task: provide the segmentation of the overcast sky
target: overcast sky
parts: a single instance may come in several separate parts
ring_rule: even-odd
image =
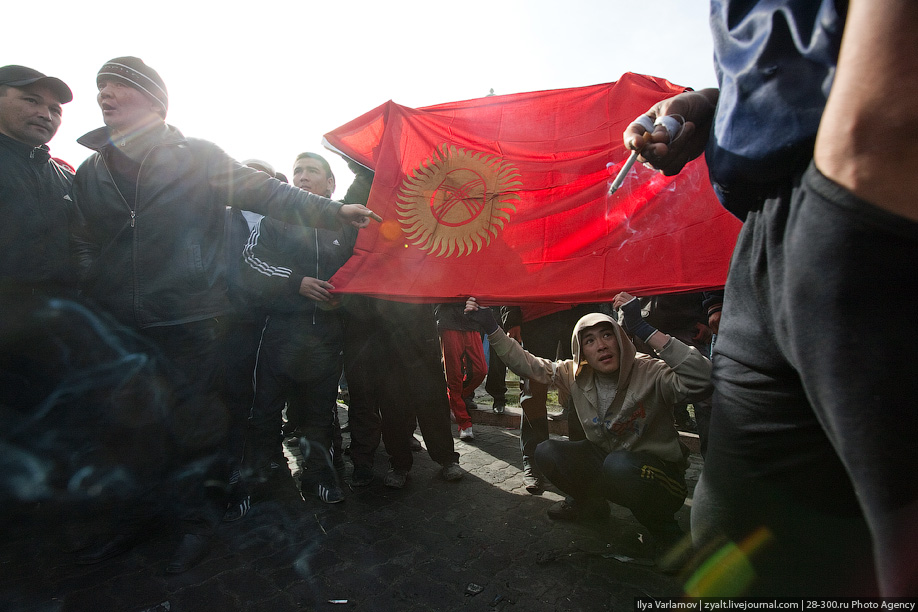
[[[581,86],[614,81],[627,71],[660,76],[677,84],[700,88],[715,85],[707,0],[567,0],[464,0],[460,2],[333,0],[266,0],[252,4],[162,0],[152,3],[54,0],[37,4],[20,1],[4,9],[3,64],[23,64],[64,80],[74,92],[74,101],[64,107],[64,124],[51,144],[52,153],[77,166],[90,152],[74,142],[82,134],[103,124],[95,99],[95,74],[105,61],[120,55],[136,55],[158,71],[169,89],[170,105],[167,121],[187,135],[212,140],[237,159],[262,158],[289,175],[296,154],[310,149],[329,158],[338,177],[337,197],[342,197],[352,177],[338,156],[322,148],[322,135],[390,99],[414,107],[485,96],[492,88],[499,94]]]

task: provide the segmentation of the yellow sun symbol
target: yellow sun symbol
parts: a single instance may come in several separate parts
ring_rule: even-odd
[[[522,184],[518,170],[494,156],[443,144],[435,150],[434,154],[405,177],[398,195],[398,216],[408,241],[422,249],[438,256],[461,256],[477,252],[503,229],[517,207],[512,203],[521,199],[517,193]]]

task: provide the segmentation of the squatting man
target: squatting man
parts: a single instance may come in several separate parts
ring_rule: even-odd
[[[639,522],[648,528],[655,540],[657,563],[663,571],[677,571],[681,552],[691,547],[679,545],[684,536],[674,517],[687,495],[684,477],[687,451],[681,444],[671,418],[672,406],[678,402],[704,399],[712,393],[711,364],[699,351],[653,328],[642,319],[640,303],[625,291],[616,295],[612,304],[623,311],[626,330],[643,340],[661,356],[660,360],[637,352],[635,346],[616,321],[605,314],[591,313],[578,320],[571,338],[573,359],[553,361],[532,355],[500,329],[491,310],[470,297],[466,303],[465,314],[479,323],[501,360],[517,375],[555,386],[570,395],[586,440],[547,440],[538,445],[534,458],[539,471],[568,496],[548,510],[549,517],[556,520],[604,520],[610,515],[608,500],[630,509]]]

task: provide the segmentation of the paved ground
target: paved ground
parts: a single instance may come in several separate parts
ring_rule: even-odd
[[[0,543],[0,611],[110,611],[129,612],[250,611],[281,612],[306,610],[399,611],[491,610],[512,612],[632,610],[637,595],[677,596],[680,582],[654,569],[652,544],[628,511],[614,505],[611,519],[603,525],[557,523],[548,519],[544,511],[562,497],[552,488],[540,496],[529,495],[522,486],[518,431],[497,425],[475,424],[475,443],[454,442],[468,475],[456,484],[440,480],[437,466],[422,452],[417,455],[407,488],[393,491],[381,485],[386,463],[381,451],[377,458],[377,482],[363,489],[346,488],[347,500],[331,507],[314,498],[300,499],[291,479],[279,484],[273,499],[258,502],[241,522],[222,525],[210,556],[184,575],[168,576],[162,570],[175,542],[166,533],[157,533],[130,553],[91,567],[75,565],[72,557],[28,534]],[[700,456],[693,455],[689,478],[690,496],[678,517],[684,528],[688,528],[688,509],[701,464]]]

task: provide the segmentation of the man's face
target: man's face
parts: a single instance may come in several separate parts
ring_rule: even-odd
[[[54,136],[61,124],[62,118],[62,103],[52,90],[39,82],[26,86],[5,88],[5,94],[0,96],[0,132],[13,139],[31,146],[37,147],[47,143]]]
[[[614,328],[611,323],[602,323],[586,328],[580,332],[581,353],[583,357],[594,371],[603,374],[612,374],[618,371],[620,364],[620,350]]]
[[[328,176],[320,161],[312,158],[302,158],[297,160],[293,169],[293,184],[301,189],[320,196],[326,197],[330,197],[335,187],[334,179]]]
[[[97,97],[97,101],[102,111],[104,123],[114,131],[123,133],[141,128],[162,120],[161,116],[157,111],[160,106],[139,90],[116,78],[102,78],[97,83],[99,90]]]

